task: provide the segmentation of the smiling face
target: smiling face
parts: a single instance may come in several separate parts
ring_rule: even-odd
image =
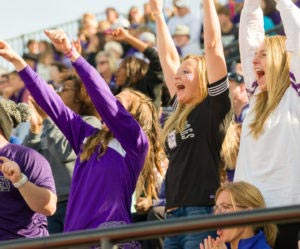
[[[201,95],[199,83],[198,62],[194,59],[190,58],[182,62],[175,76],[175,85],[177,89],[177,99],[179,103],[187,104],[191,104],[195,103],[200,100],[199,99]]]
[[[247,238],[248,238],[254,235],[253,229],[250,227],[239,227],[235,228],[219,229],[217,231],[218,236],[222,239],[222,241],[229,243],[232,245],[236,245],[236,248],[240,239]],[[233,203],[233,199],[231,196],[229,191],[225,190],[223,190],[218,194],[215,207],[215,214],[221,214],[234,212],[239,211],[241,211],[245,209],[245,207],[242,207]]]
[[[259,87],[261,90],[262,91],[267,91],[266,74],[265,76],[266,71],[267,53],[267,51],[265,43],[263,43],[257,50],[254,57],[253,62],[254,70],[256,75],[256,79]]]

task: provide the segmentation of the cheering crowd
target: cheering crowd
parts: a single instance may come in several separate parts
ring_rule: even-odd
[[[98,21],[92,13],[83,14],[77,40],[71,40],[62,29],[45,30],[46,41],[29,40],[27,44],[28,51],[21,56],[5,41],[0,39],[0,56],[14,65],[15,71],[1,75],[0,94],[0,240],[41,237],[57,233],[120,226],[134,222],[169,219],[243,211],[269,207],[279,207],[300,204],[300,167],[298,167],[300,135],[300,38],[299,3],[291,0],[262,0],[228,1],[224,6],[213,0],[201,0],[202,17],[194,17],[185,0],[173,0],[173,9],[164,9],[163,0],[150,0],[144,6],[144,15],[135,7],[131,7],[126,20],[112,7],[105,9],[106,19]],[[287,224],[238,227],[123,243],[118,248],[197,248],[204,249],[231,248],[268,249],[297,248],[300,222]],[[281,22],[284,29],[280,34],[272,33],[266,36],[265,32]],[[239,49],[226,46],[238,41]]]

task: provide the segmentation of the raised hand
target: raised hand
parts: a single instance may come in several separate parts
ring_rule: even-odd
[[[44,32],[48,38],[49,38],[56,49],[61,52],[65,54],[67,54],[71,51],[72,45],[66,34],[63,30],[59,29],[55,30],[45,30]]]
[[[128,31],[123,28],[120,27],[118,28],[112,32],[112,36],[114,40],[121,41],[126,41],[126,40],[130,35]]]
[[[43,120],[47,118],[47,114],[42,110],[31,96],[29,96],[28,99],[28,103],[32,110],[30,120],[30,131],[35,134],[39,134],[41,131],[43,124]]]
[[[149,0],[149,3],[153,14],[155,15],[162,12],[163,10],[163,0]]]
[[[72,40],[72,44],[75,48],[78,53],[81,54],[82,54],[82,50],[81,41],[79,37],[77,40]]]
[[[15,183],[21,180],[22,177],[20,169],[18,164],[12,161],[5,157],[0,157],[0,171],[4,174],[2,175],[13,183]]]
[[[6,60],[13,63],[16,59],[20,59],[20,57],[11,47],[6,41],[0,40],[0,56],[4,58]]]

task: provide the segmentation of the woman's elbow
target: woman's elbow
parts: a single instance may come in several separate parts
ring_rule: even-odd
[[[57,195],[53,194],[52,193],[51,198],[46,205],[45,205],[39,210],[37,210],[37,212],[42,214],[46,216],[51,216],[56,212],[57,204]]]

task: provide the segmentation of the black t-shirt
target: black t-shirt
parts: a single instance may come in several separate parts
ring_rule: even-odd
[[[169,165],[166,176],[166,208],[189,206],[208,206],[214,204],[214,196],[216,191],[220,184],[219,168],[220,162],[220,151],[224,136],[223,122],[226,115],[230,108],[229,93],[227,79],[225,76],[223,79],[209,86],[209,96],[197,106],[194,109],[189,115],[184,128],[180,133],[170,132],[167,138],[166,144],[167,152],[169,159]]]

